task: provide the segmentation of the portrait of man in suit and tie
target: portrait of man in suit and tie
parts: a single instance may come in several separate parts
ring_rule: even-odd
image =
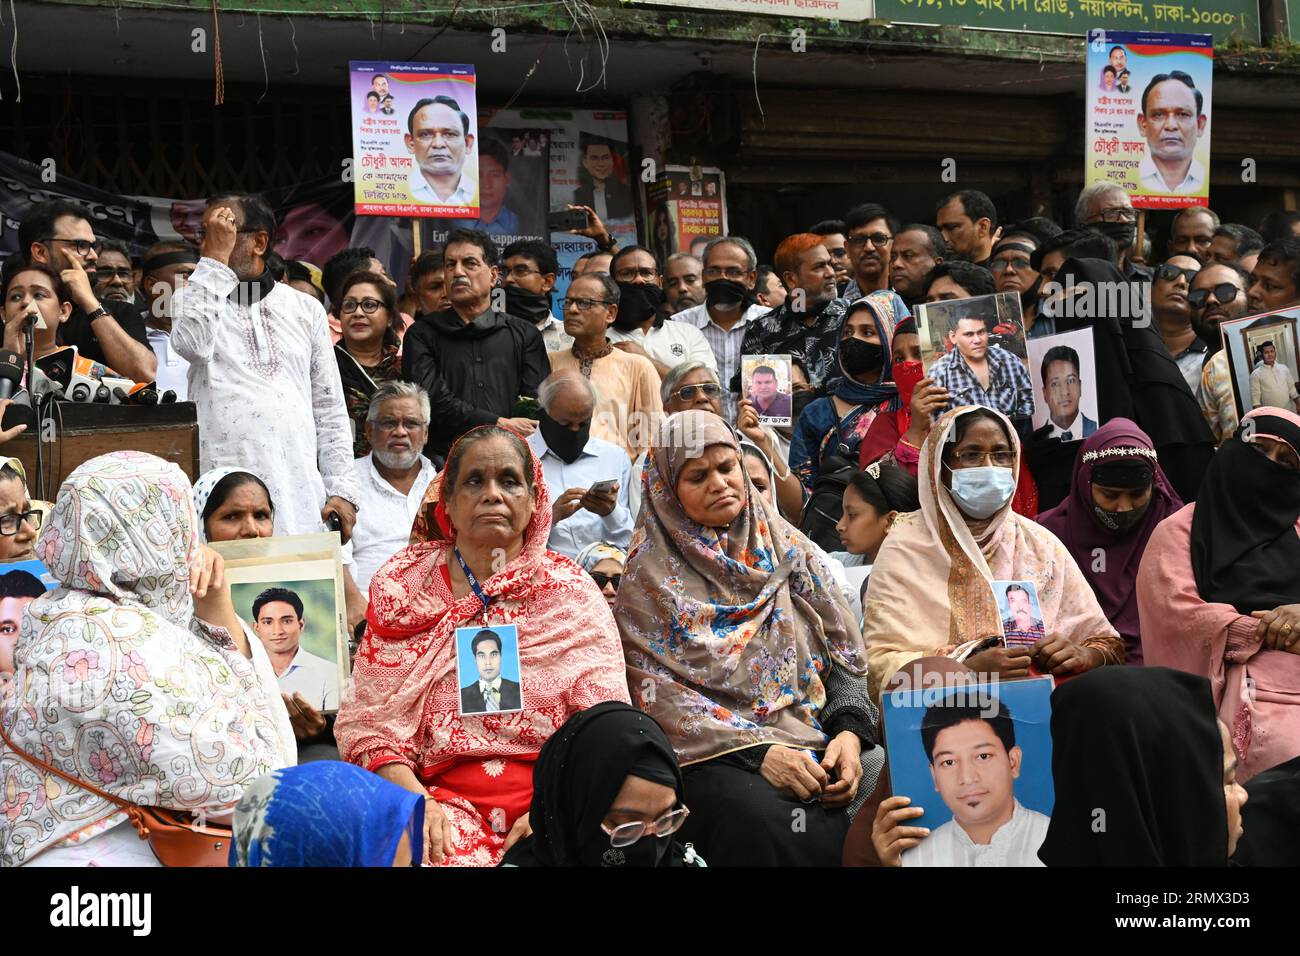
[[[463,682],[460,689],[462,715],[517,711],[522,708],[520,683],[503,677],[503,663],[507,656],[517,662],[518,658],[517,638],[511,632],[512,646],[503,649],[502,635],[496,630],[483,628],[470,635],[468,649],[473,661],[473,667],[462,667],[460,677]],[[514,632],[514,627],[500,629]],[[462,629],[467,632],[474,629]]]
[[[1080,403],[1083,390],[1079,353],[1068,345],[1056,345],[1044,354],[1041,365],[1041,375],[1043,394],[1048,410],[1048,417],[1052,427],[1051,437],[1067,442],[1081,440],[1092,435],[1097,429],[1097,422],[1083,414]]]

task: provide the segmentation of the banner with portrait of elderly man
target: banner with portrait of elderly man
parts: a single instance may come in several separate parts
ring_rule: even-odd
[[[349,82],[353,138],[353,177],[357,215],[478,219],[480,208],[478,170],[476,86],[473,65],[350,61]]]
[[[1135,208],[1179,208],[1208,205],[1213,59],[1213,36],[1204,34],[1125,33],[1095,29],[1087,36],[1085,181],[1088,185],[1107,180],[1124,186]]]

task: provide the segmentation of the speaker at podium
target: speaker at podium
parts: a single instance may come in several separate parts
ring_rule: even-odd
[[[32,484],[28,491],[32,497],[53,502],[62,483],[75,468],[86,461],[114,451],[135,450],[151,454],[177,464],[192,482],[199,476],[199,441],[196,405],[190,401],[161,405],[117,405],[59,401],[50,403],[45,409],[43,425],[33,428],[7,443],[3,451],[21,461]],[[53,439],[44,444],[44,473],[40,488],[36,487],[37,440],[41,431],[48,432],[43,437]]]

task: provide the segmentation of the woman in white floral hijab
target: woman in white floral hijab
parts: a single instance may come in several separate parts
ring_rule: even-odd
[[[0,744],[0,865],[147,865],[155,861],[119,807],[38,768],[14,751],[19,749],[128,802],[218,817],[230,811],[254,779],[292,760],[292,739],[285,754],[273,706],[277,691],[260,677],[244,634],[218,626],[234,619],[217,561],[200,546],[190,486],[179,468],[151,455],[124,451],[102,456],[80,466],[65,480],[35,551],[62,586],[31,602],[15,650],[15,675],[0,708],[0,725],[14,746]]]

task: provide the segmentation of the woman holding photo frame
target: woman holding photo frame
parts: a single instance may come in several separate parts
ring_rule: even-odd
[[[494,866],[513,842],[530,832],[527,815],[533,791],[532,767],[544,742],[574,713],[606,700],[630,701],[618,633],[604,597],[590,576],[571,560],[546,549],[553,512],[541,465],[517,434],[495,426],[481,426],[462,436],[451,449],[444,469],[431,484],[408,547],[396,554],[371,580],[367,631],[355,660],[352,685],[334,727],[343,758],[425,797],[425,862],[437,865]],[[469,627],[492,628],[507,625],[517,628],[522,709],[503,713],[462,714],[457,674],[456,629]]]

